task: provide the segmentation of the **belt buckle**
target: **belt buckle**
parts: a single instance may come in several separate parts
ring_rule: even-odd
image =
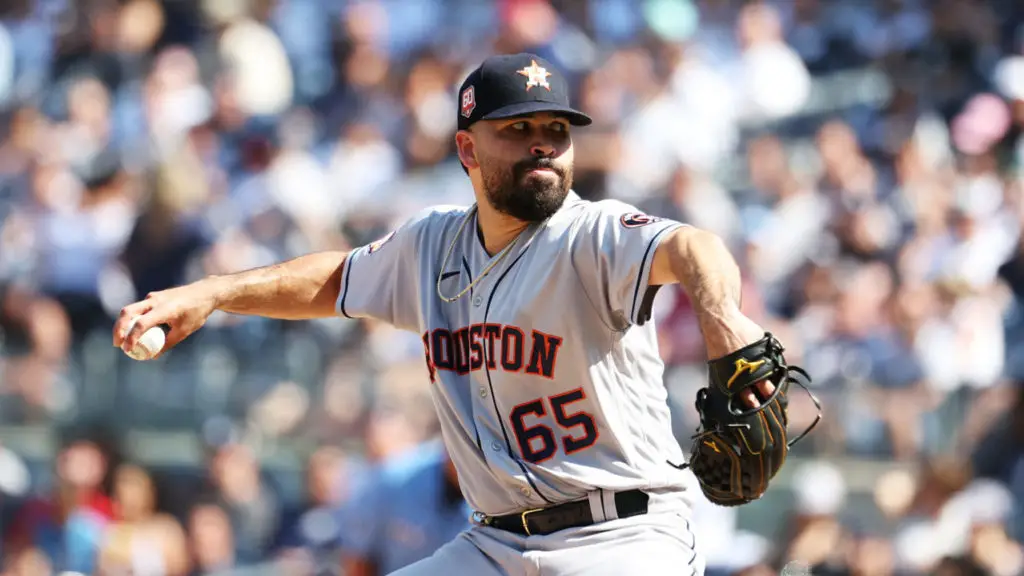
[[[529,529],[527,516],[532,513],[539,512],[543,510],[543,508],[536,509],[527,510],[521,513],[521,520],[523,528],[527,536],[532,536]]]

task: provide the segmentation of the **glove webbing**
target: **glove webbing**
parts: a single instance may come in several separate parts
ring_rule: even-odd
[[[797,366],[782,366],[779,370],[785,373],[784,379],[777,384],[775,390],[770,397],[757,408],[753,408],[743,415],[748,415],[757,413],[766,409],[783,389],[785,383],[792,383],[801,387],[807,394],[815,405],[817,413],[813,421],[803,432],[787,442],[787,448],[791,448],[810,433],[822,418],[822,408],[819,400],[809,389],[806,383],[810,383],[810,378],[806,371]],[[691,440],[722,432],[719,428],[701,431],[700,430],[707,427],[703,415],[702,405],[705,399],[707,392],[706,388],[702,388],[698,393],[697,401],[698,413],[702,414],[701,423],[697,433],[691,436]],[[688,462],[679,465],[666,461],[670,466],[683,471],[689,466]],[[749,424],[735,423],[728,426],[749,428]]]

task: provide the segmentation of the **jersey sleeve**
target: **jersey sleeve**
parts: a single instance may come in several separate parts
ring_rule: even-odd
[[[593,204],[582,217],[582,224],[576,235],[574,245],[574,264],[589,298],[606,324],[617,330],[623,330],[638,322],[644,298],[648,291],[651,268],[659,242],[668,237],[670,232],[685,225],[677,221],[645,214],[629,204],[612,200],[605,200]]]
[[[347,257],[342,274],[340,291],[336,306],[337,313],[347,318],[372,318],[391,324],[400,329],[413,330],[417,328],[420,305],[419,283],[418,243],[423,232],[429,226],[434,210],[427,210],[418,213],[378,240],[354,249]]]

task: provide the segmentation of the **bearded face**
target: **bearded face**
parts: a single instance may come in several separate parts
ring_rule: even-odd
[[[524,222],[533,223],[544,221],[561,207],[573,183],[573,166],[574,152],[569,132],[569,123],[564,119],[551,114],[543,113],[509,120],[482,122],[474,129],[473,154],[480,171],[481,182],[485,198],[495,210]]]
[[[480,165],[487,199],[496,210],[522,221],[533,223],[543,221],[555,213],[562,204],[571,186],[573,173],[571,164],[562,165],[554,159],[545,157],[529,158],[510,164],[487,163]]]

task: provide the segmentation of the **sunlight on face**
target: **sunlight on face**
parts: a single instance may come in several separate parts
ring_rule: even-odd
[[[476,157],[479,164],[486,198],[496,210],[525,222],[540,222],[554,214],[562,204],[572,185],[574,152],[568,120],[546,113],[509,119],[479,122],[471,131],[474,138]]]

